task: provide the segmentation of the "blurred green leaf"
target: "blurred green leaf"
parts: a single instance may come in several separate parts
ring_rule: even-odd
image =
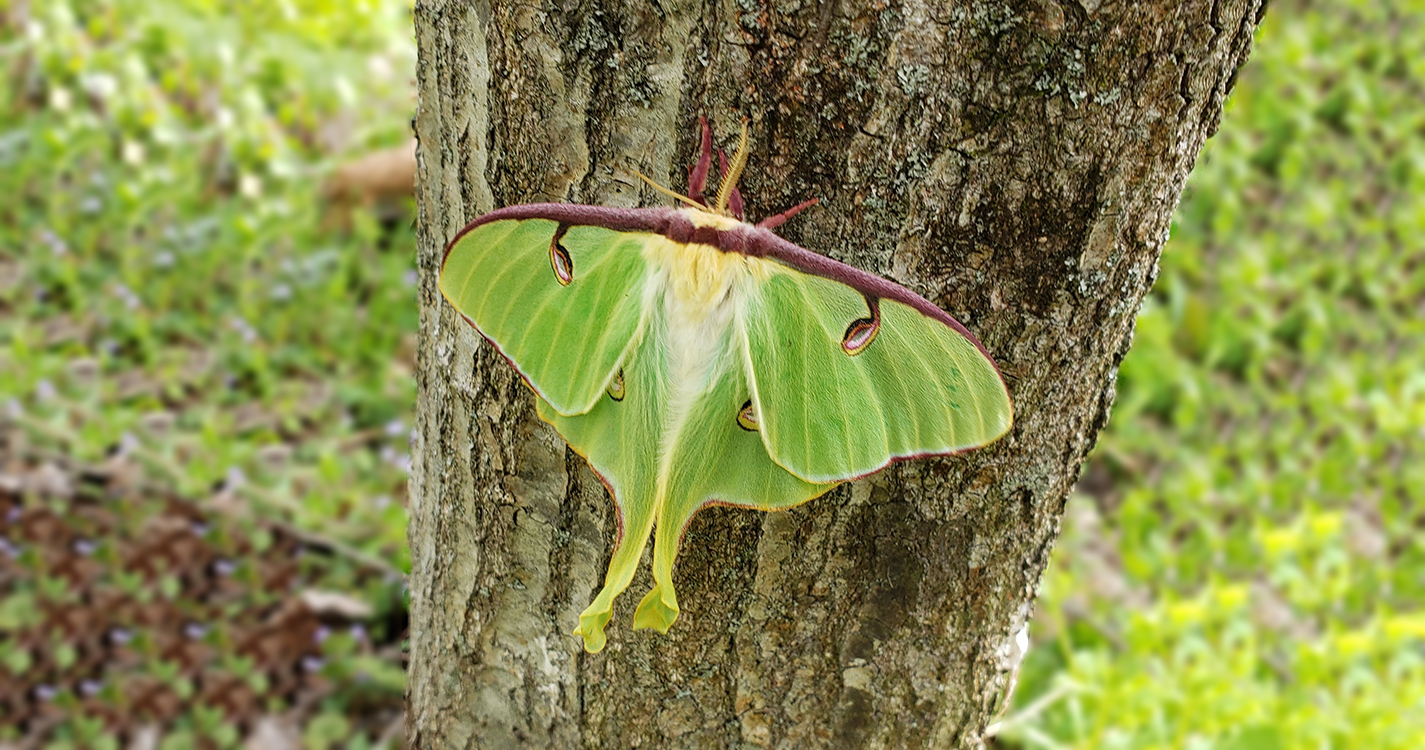
[[[1133,348],[1121,366],[1115,412],[1076,496],[1041,589],[1041,617],[1003,740],[1021,747],[1421,747],[1425,742],[1425,633],[1416,627],[1425,603],[1425,550],[1417,541],[1425,483],[1425,346],[1425,247],[1417,240],[1425,226],[1425,97],[1425,15],[1416,1],[1293,3],[1270,11],[1221,127],[1192,173],[1155,290],[1141,310]],[[1045,695],[1057,699],[1027,713]]]

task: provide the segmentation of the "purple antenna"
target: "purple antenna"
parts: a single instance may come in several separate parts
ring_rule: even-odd
[[[770,230],[774,229],[805,209],[818,204],[819,198],[812,198],[794,206],[779,214],[767,217],[757,224],[756,226],[760,228]]]
[[[706,204],[703,192],[710,167],[711,157],[711,131],[706,119],[700,116],[699,120],[701,128],[701,152],[695,167],[691,168],[688,184],[689,197],[700,203]]]

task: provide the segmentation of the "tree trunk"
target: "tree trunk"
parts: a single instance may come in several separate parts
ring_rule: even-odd
[[[503,3],[420,0],[414,9],[419,55],[420,340],[418,426],[410,488],[411,600],[410,732],[414,747],[536,748],[625,747],[939,748],[980,745],[1013,680],[1035,592],[1077,471],[1108,417],[1116,376],[1190,167],[1219,118],[1263,10],[1263,0],[1033,0],[944,3],[922,0],[708,2],[621,0]],[[978,336],[1006,374],[1017,415],[1014,430],[994,445],[962,456],[906,462],[781,514],[713,507],[696,516],[684,540],[675,577],[682,615],[667,636],[630,630],[634,605],[651,584],[646,565],[616,606],[606,651],[589,656],[570,632],[601,583],[617,529],[612,504],[594,474],[535,413],[517,374],[442,300],[435,283],[443,245],[465,222],[497,206],[543,200],[626,206],[667,203],[635,179],[635,168],[681,190],[694,154],[697,116],[708,115],[725,148],[742,117],[750,117],[754,148],[742,189],[753,221],[811,196],[823,203],[778,230],[792,241],[907,285],[947,310]]]

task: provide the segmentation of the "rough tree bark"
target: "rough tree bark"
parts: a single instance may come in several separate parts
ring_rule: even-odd
[[[1188,171],[1218,119],[1264,9],[1262,0],[1019,0],[1015,1],[597,0],[513,3],[419,0],[414,11],[419,55],[420,344],[417,440],[411,485],[412,606],[409,731],[415,748],[688,747],[878,748],[975,746],[1003,700],[1069,490],[1109,413],[1116,377]],[[533,412],[531,396],[500,357],[444,304],[435,285],[442,245],[468,220],[498,205],[556,200],[626,206],[666,203],[633,178],[635,168],[682,188],[702,113],[725,139],[749,116],[755,148],[743,189],[753,219],[815,195],[824,202],[781,230],[790,240],[909,285],[964,322],[996,357],[1010,385],[1018,422],[1001,442],[963,457],[907,462],[785,513],[704,510],[689,529],[675,575],[683,614],[667,637],[629,630],[634,606],[650,584],[646,567],[616,606],[606,651],[587,656],[570,632],[600,583],[616,528],[611,503],[594,475]]]

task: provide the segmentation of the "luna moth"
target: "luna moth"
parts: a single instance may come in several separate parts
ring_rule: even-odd
[[[900,285],[795,245],[771,231],[815,199],[753,225],[744,222],[737,182],[747,162],[746,124],[731,166],[719,150],[722,177],[714,199],[702,196],[711,163],[711,132],[703,122],[701,151],[684,196],[645,180],[685,205],[678,207],[621,208],[549,203],[514,205],[483,214],[448,242],[438,281],[443,296],[512,366],[536,395],[536,411],[587,461],[614,499],[620,528],[602,589],[580,616],[576,631],[588,652],[601,651],[615,598],[629,586],[649,537],[654,535],[653,586],[637,606],[632,627],[667,631],[680,612],[671,574],[683,531],[697,510],[715,503],[769,511],[790,508],[901,459],[958,453],[994,441],[1011,427],[1013,408],[994,360],[970,332],[936,305]]]

